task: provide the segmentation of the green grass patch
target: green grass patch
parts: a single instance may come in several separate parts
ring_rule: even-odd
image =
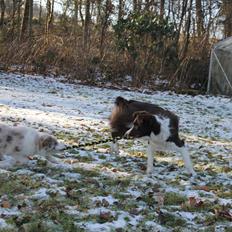
[[[174,192],[166,192],[164,198],[164,204],[167,205],[179,205],[187,201],[187,197],[184,196]]]

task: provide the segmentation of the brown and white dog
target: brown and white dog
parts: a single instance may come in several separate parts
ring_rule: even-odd
[[[112,132],[112,137],[116,140],[117,137],[145,138],[148,142],[147,155],[148,155],[147,164],[147,174],[151,173],[153,169],[153,153],[156,151],[172,151],[176,152],[181,153],[187,170],[190,174],[195,175],[190,157],[187,149],[185,145],[184,141],[179,138],[179,118],[173,113],[156,105],[132,100],[127,100],[121,97],[117,97],[115,103],[112,113],[110,117],[110,124]],[[118,148],[116,142],[115,142],[112,147],[115,153],[118,153]]]
[[[28,161],[28,156],[37,154],[44,156],[50,160],[52,160],[51,153],[57,151],[62,150],[66,148],[65,144],[59,143],[55,137],[43,132],[39,132],[32,128],[21,126],[9,126],[4,124],[0,124],[0,159],[3,161],[0,161],[0,168],[7,168],[17,163],[20,164],[26,164]],[[10,156],[10,163],[7,158]]]

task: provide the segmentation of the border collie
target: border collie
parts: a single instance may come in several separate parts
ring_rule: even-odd
[[[147,156],[148,154],[147,165],[147,174],[151,173],[153,169],[153,153],[156,151],[172,151],[176,152],[181,153],[187,170],[190,174],[195,175],[195,171],[193,169],[191,160],[187,149],[185,145],[184,140],[181,140],[178,133],[179,129],[179,118],[173,113],[156,105],[132,100],[127,100],[121,97],[117,97],[109,120],[110,120],[111,131],[114,141],[112,149],[115,153],[118,153],[118,149],[116,141],[117,137],[121,138],[124,137],[140,138],[144,138],[148,141]]]
[[[58,142],[56,138],[53,136],[43,132],[39,132],[32,128],[21,126],[9,126],[4,124],[0,124],[0,161],[0,168],[7,168],[15,164],[26,164],[28,161],[28,156],[37,154],[45,156],[48,160],[52,160],[51,153],[57,151],[65,149],[67,147],[63,144]],[[10,164],[8,159],[10,155]]]

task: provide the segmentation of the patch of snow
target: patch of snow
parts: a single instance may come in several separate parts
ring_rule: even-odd
[[[181,216],[181,217],[186,219],[192,221],[196,218],[197,214],[196,213],[186,212],[177,212],[177,215]]]
[[[0,215],[8,216],[12,216],[21,214],[21,213],[16,207],[12,208],[4,208],[0,207]]]
[[[5,219],[0,218],[0,229],[9,229],[13,227],[5,222],[7,221],[3,220]]]
[[[136,198],[140,197],[141,196],[141,192],[136,190],[128,189],[127,192],[132,196]]]
[[[65,173],[61,173],[60,176],[64,177],[64,180],[73,181],[75,181],[79,182],[81,178],[81,174],[78,173],[66,172]]]
[[[34,174],[34,172],[28,169],[20,169],[16,171],[15,174],[18,175],[25,175],[30,176]]]
[[[49,194],[48,196],[47,191],[49,189],[43,188],[41,188],[35,192],[31,197],[31,199],[38,200],[47,200],[49,198]]]
[[[133,228],[135,229],[137,224],[144,218],[141,216],[131,216],[126,212],[120,211],[118,217],[117,215],[117,220],[111,222],[101,223],[90,222],[82,223],[76,223],[76,225],[80,226],[90,232],[103,231],[105,232],[112,231],[112,229],[119,228],[125,228],[127,225],[128,224]],[[108,212],[103,208],[98,208],[98,210],[97,211],[93,210],[93,212],[97,212],[100,213],[99,209],[101,209],[105,211],[103,212]]]

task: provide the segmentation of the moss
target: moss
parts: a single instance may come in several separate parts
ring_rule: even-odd
[[[8,195],[24,193],[32,189],[36,189],[42,186],[42,183],[35,180],[31,179],[31,177],[25,176],[11,176],[7,178],[2,176],[0,178],[0,195],[8,194],[6,195]]]
[[[204,201],[201,205],[197,206],[192,206],[187,203],[183,204],[182,205],[182,209],[189,212],[205,212],[214,211],[214,209],[219,209],[222,207],[219,205],[215,203],[213,205],[212,202],[208,201]]]
[[[76,167],[73,171],[82,175],[86,177],[96,177],[100,175],[100,171],[96,169],[94,170],[87,170],[83,168],[79,167]]]
[[[97,157],[100,159],[105,160],[106,159],[106,155],[101,154]]]
[[[28,222],[24,223],[20,226],[18,224],[19,230],[19,231],[26,232],[51,232],[55,231],[59,232],[68,231],[78,231],[74,223],[76,221],[70,215],[66,215],[66,214],[60,211],[50,211],[50,213],[45,215],[46,214],[34,214],[30,219]]]
[[[0,228],[0,232],[14,232],[19,231],[17,229],[13,228]]]
[[[164,204],[167,205],[179,205],[185,202],[186,200],[187,202],[187,198],[186,197],[181,195],[177,193],[171,192],[167,192],[166,194],[165,192],[164,200]]]
[[[179,217],[177,217],[174,215],[173,214],[160,212],[158,218],[159,221],[161,225],[164,225],[170,227],[175,228],[179,226],[184,226],[186,223],[187,222],[183,219]]]
[[[228,226],[225,226],[224,231],[225,232],[232,232],[232,228],[229,224]]]

